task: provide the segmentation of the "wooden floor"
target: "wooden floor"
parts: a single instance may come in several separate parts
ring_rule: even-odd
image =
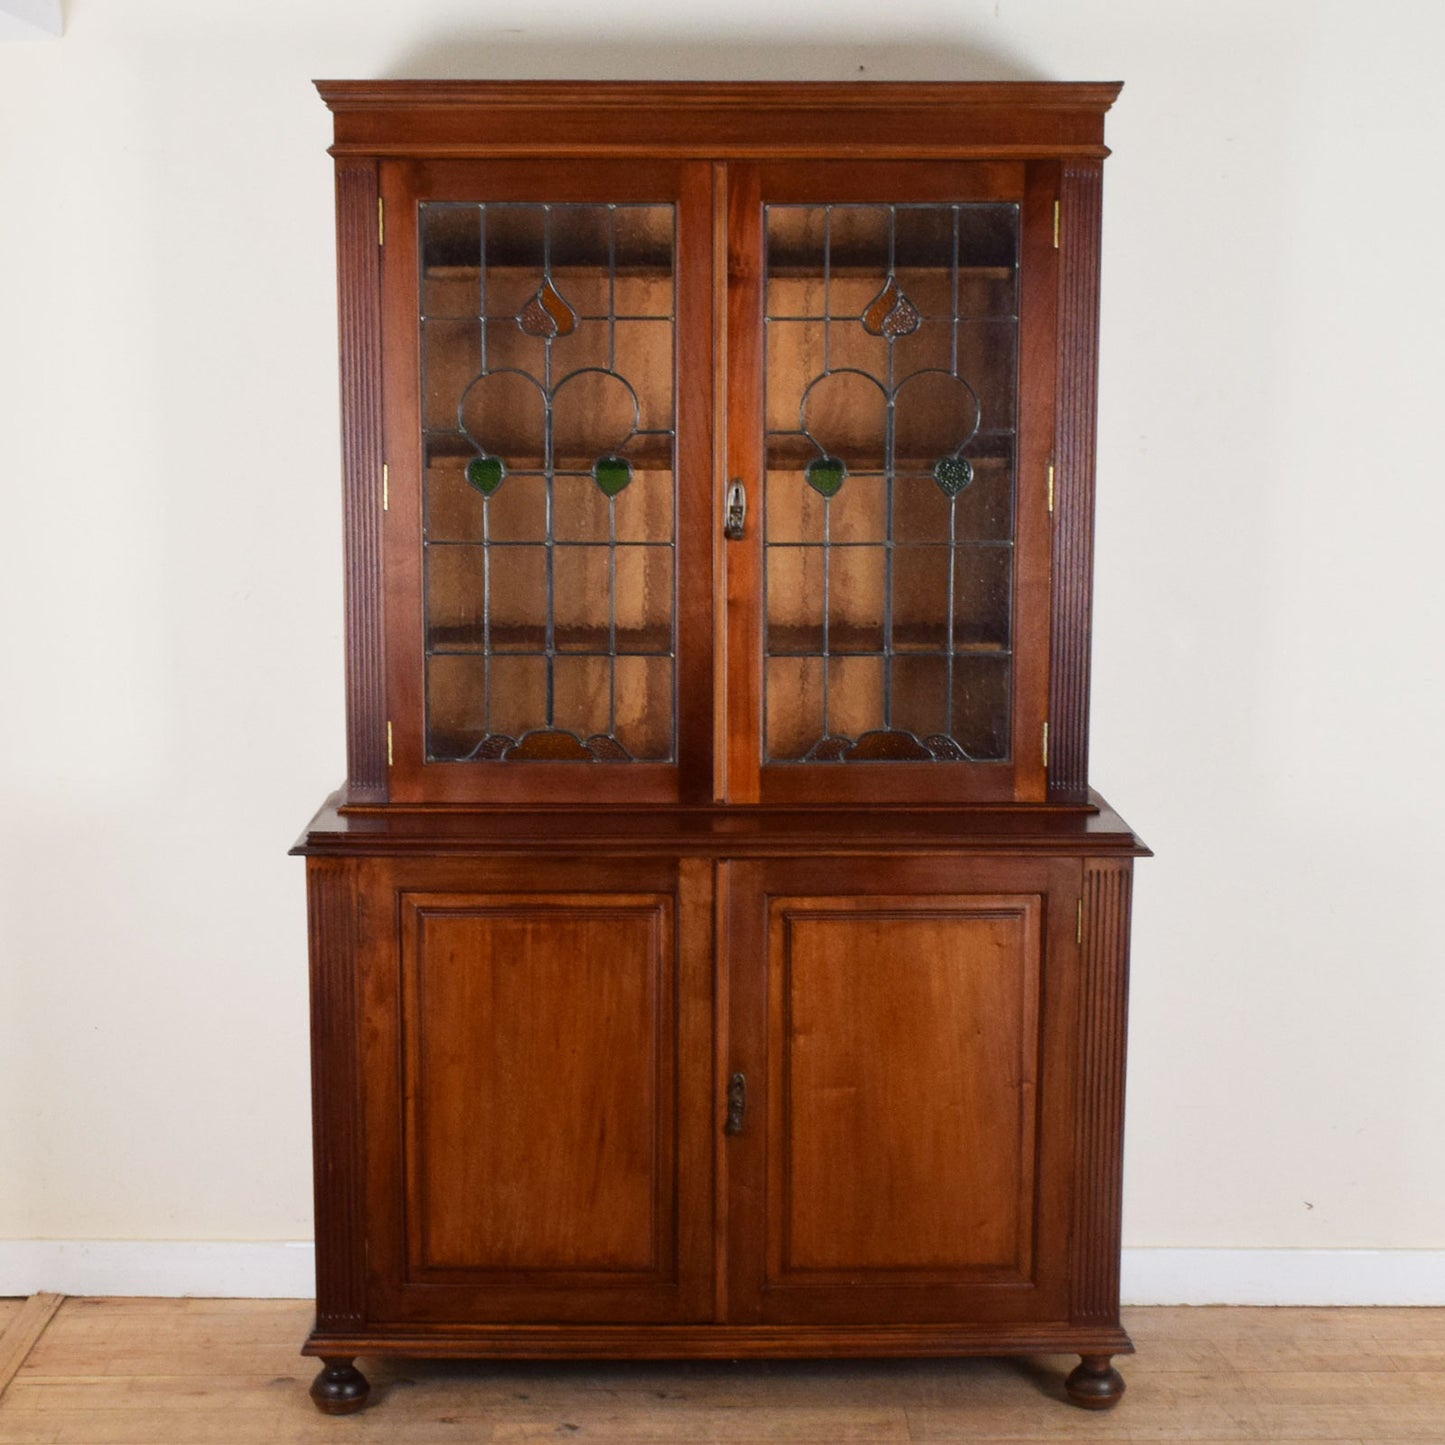
[[[1122,1362],[1129,1392],[1115,1412],[1093,1416],[1062,1403],[1061,1379],[1074,1360],[627,1364],[363,1363],[373,1382],[372,1406],[362,1415],[330,1420],[317,1414],[305,1395],[315,1364],[296,1355],[310,1320],[305,1302],[70,1299],[49,1320],[0,1399],[0,1445],[62,1441],[69,1445],[336,1442],[492,1442],[520,1445],[590,1440],[615,1445],[755,1445],[779,1441],[842,1445],[846,1442],[1128,1442],[1133,1445],[1251,1441],[1445,1445],[1445,1310],[1141,1309],[1125,1314],[1140,1354]],[[0,1299],[0,1330],[42,1323],[43,1308]]]

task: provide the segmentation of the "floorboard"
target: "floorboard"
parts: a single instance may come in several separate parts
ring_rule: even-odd
[[[1062,1380],[1073,1358],[951,1362],[545,1363],[362,1361],[374,1384],[371,1409],[343,1422],[319,1416],[305,1394],[316,1365],[296,1352],[310,1324],[310,1304],[297,1301],[68,1299],[27,1352],[0,1404],[0,1445],[307,1445],[311,1442],[404,1445],[553,1445],[566,1440],[612,1445],[902,1445],[969,1441],[1000,1445],[1085,1441],[1098,1445],[1326,1445],[1441,1445],[1445,1440],[1445,1310],[1143,1309],[1125,1313],[1140,1353],[1120,1363],[1130,1388],[1120,1407],[1106,1415],[1087,1414],[1062,1403]],[[26,1302],[0,1300],[0,1332],[19,1319]]]

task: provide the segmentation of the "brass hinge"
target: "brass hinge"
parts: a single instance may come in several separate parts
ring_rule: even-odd
[[[382,471],[383,493],[383,511],[389,511],[389,468],[387,464],[383,462]]]
[[[384,245],[384,198],[378,196],[378,245]],[[1055,244],[1057,247],[1057,219],[1056,222],[1056,237]]]
[[[1055,200],[1053,211],[1053,243],[1054,249],[1059,249],[1061,238],[1061,201]]]
[[[1051,458],[1047,467],[1047,507],[1050,515],[1054,514],[1055,500],[1055,464]]]
[[[387,747],[388,767],[394,766],[393,743],[393,727],[392,723],[389,719],[387,722]]]
[[[1078,901],[1077,914],[1076,942],[1082,945],[1083,937],[1083,901],[1081,897]]]
[[[1047,769],[1048,763],[1049,724],[1047,720],[1043,722],[1042,733],[1042,758],[1043,766]]]

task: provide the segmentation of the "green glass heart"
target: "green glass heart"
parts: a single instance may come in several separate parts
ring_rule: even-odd
[[[631,462],[626,458],[614,455],[607,455],[598,458],[592,469],[594,478],[601,491],[610,498],[614,498],[629,485],[633,478],[633,468]]]
[[[505,463],[501,457],[486,455],[473,458],[468,462],[465,474],[467,482],[485,496],[489,497],[498,489],[506,475]]]
[[[973,481],[974,473],[972,463],[967,459],[955,456],[948,456],[937,461],[933,469],[933,477],[942,491],[950,498],[954,498]]]
[[[805,474],[806,481],[812,488],[825,498],[831,498],[839,491],[846,477],[846,464],[840,459],[833,456],[827,456],[813,460],[808,464]]]

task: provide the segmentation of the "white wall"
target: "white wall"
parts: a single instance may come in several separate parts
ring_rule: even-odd
[[[0,840],[0,1240],[290,1240],[310,1234],[302,874],[283,851],[342,770],[339,517],[329,124],[309,77],[401,75],[1124,79],[1107,182],[1093,777],[1159,852],[1138,874],[1126,1241],[1138,1247],[1445,1249],[1445,1072],[1438,1043],[1445,1002],[1438,906],[1442,805],[1441,379],[1445,9],[1406,0],[1087,0],[697,1],[533,6],[390,0],[72,0],[63,41],[0,42],[0,410],[3,826]]]

